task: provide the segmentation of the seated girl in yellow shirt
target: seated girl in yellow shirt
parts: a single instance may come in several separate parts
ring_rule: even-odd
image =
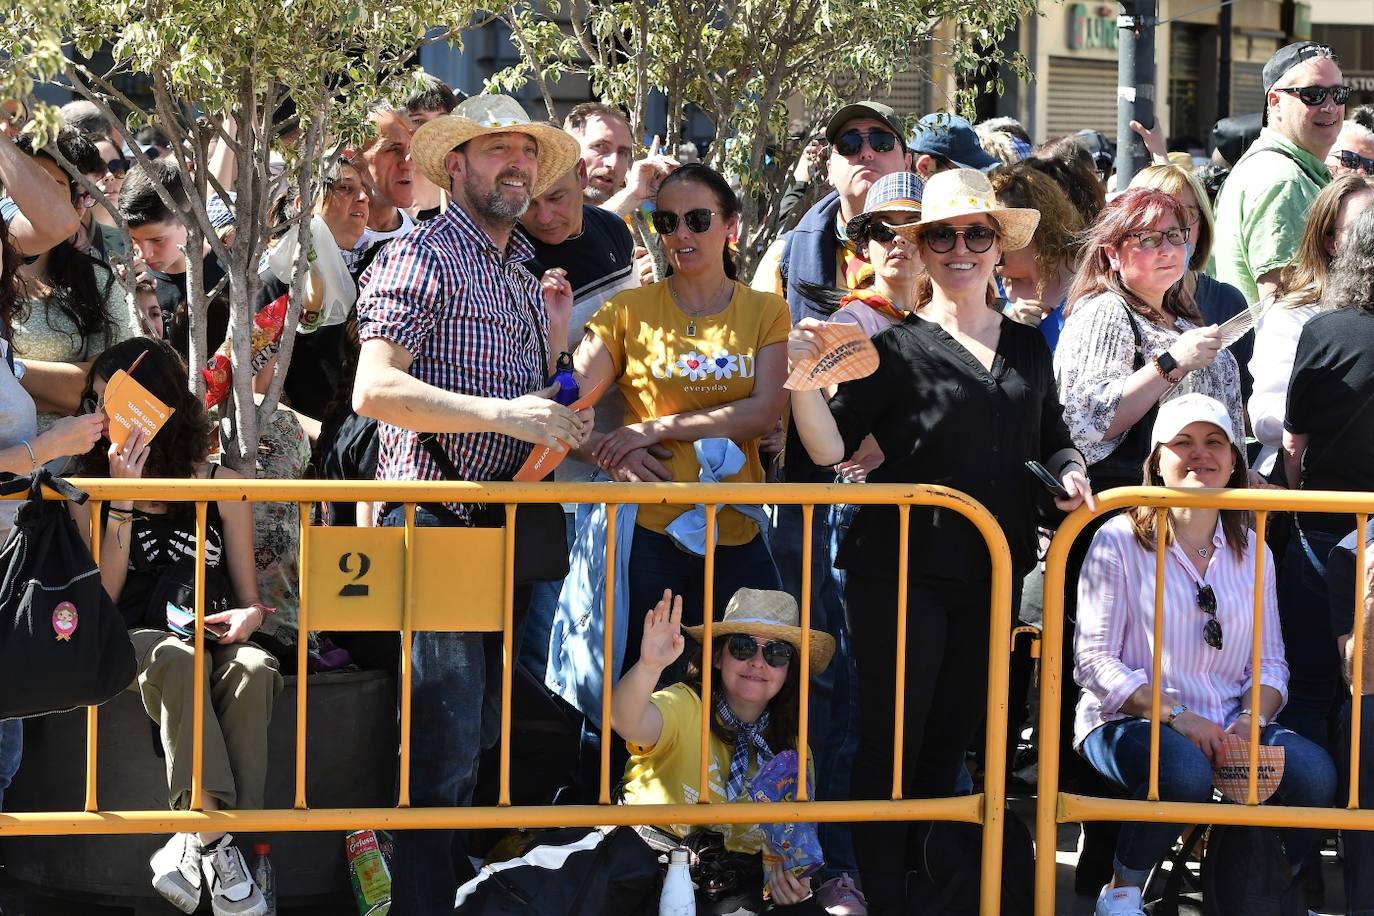
[[[713,714],[707,772],[712,803],[746,800],[748,779],[775,754],[797,746],[800,687],[798,654],[803,640],[796,601],[788,593],[742,588],[731,598],[722,620],[712,628]],[[705,655],[698,649],[685,681],[655,692],[660,675],[682,654],[686,643],[681,625],[682,598],[665,589],[661,600],[646,615],[639,659],[615,685],[612,701],[612,727],[627,743],[631,756],[625,775],[624,800],[626,804],[684,804],[698,801],[701,722],[701,673]],[[823,914],[807,883],[779,865],[771,866],[765,876],[761,856],[763,834],[758,824],[721,824],[726,852],[755,860],[755,868],[737,868],[738,884],[727,899],[699,900],[703,912],[733,912],[739,907],[763,913],[762,887],[766,879],[774,913]],[[811,673],[825,669],[835,648],[832,636],[812,629],[810,636]],[[693,830],[685,825],[660,825],[660,829],[684,838]],[[699,641],[705,628],[691,626],[684,631]]]

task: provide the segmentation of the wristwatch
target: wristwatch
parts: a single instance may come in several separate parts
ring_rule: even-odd
[[[1153,361],[1156,369],[1163,378],[1171,383],[1178,383],[1184,374],[1179,371],[1179,365],[1176,359],[1166,350],[1156,355]]]
[[[1251,710],[1247,709],[1242,709],[1238,714],[1237,719],[1241,716],[1252,716],[1258,723],[1261,729],[1267,728],[1270,723],[1270,720],[1262,714],[1256,715],[1252,714]]]
[[[1182,704],[1175,704],[1170,708],[1168,716],[1163,723],[1172,727],[1177,718],[1187,711],[1187,707]]]

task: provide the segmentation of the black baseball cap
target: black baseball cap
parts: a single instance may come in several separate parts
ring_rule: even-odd
[[[1320,43],[1311,41],[1302,41],[1289,44],[1277,51],[1264,66],[1262,72],[1264,91],[1266,96],[1276,83],[1290,70],[1305,61],[1314,57],[1327,57],[1334,60],[1336,56],[1330,47]]]
[[[888,126],[897,137],[904,150],[906,145],[897,115],[891,107],[875,101],[863,100],[846,105],[839,109],[828,121],[825,132],[826,141],[833,145],[845,125],[854,119],[865,118],[876,119]]]

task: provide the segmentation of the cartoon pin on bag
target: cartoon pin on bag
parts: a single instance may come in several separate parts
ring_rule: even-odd
[[[14,526],[0,550],[0,719],[34,716],[104,703],[129,685],[136,674],[136,659],[123,619],[101,584],[100,573],[63,501],[41,499],[43,486],[80,505],[88,495],[41,467],[27,478],[18,477],[0,483],[0,494],[14,494],[27,490],[29,498],[19,509]]]

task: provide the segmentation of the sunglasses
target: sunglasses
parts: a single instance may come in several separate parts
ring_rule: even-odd
[[[875,220],[868,223],[862,233],[863,241],[872,240],[884,244],[890,243],[897,237],[897,233],[885,223]]]
[[[1171,245],[1175,247],[1183,247],[1188,243],[1191,233],[1191,228],[1173,228],[1165,230],[1147,230],[1129,233],[1127,237],[1135,239],[1142,250],[1153,250],[1161,247],[1166,240]]]
[[[106,167],[110,174],[117,177],[126,174],[130,166],[130,161],[122,157],[117,159],[109,160],[105,162]]]
[[[997,231],[988,226],[973,226],[961,228],[940,226],[924,231],[921,236],[924,242],[934,253],[946,253],[953,250],[958,237],[962,236],[968,251],[975,253],[982,253],[988,251],[997,237]]]
[[[790,643],[778,640],[773,640],[763,644],[758,643],[751,635],[736,633],[729,636],[727,642],[727,648],[731,656],[737,660],[743,662],[753,659],[758,652],[762,651],[765,662],[772,668],[783,668],[790,664],[796,653],[795,647]]]
[[[1216,650],[1221,650],[1223,646],[1223,632],[1217,616],[1217,604],[1215,594],[1211,586],[1206,584],[1198,586],[1196,599],[1199,609],[1208,616],[1203,632],[1205,644]]]
[[[1359,171],[1368,176],[1374,176],[1374,159],[1366,158],[1350,150],[1338,150],[1330,154],[1337,157],[1342,167],[1353,171]]]
[[[680,216],[676,212],[658,209],[651,214],[651,221],[656,232],[660,235],[669,235],[675,232],[678,226],[680,217],[690,232],[697,233],[704,233],[710,228],[715,211],[704,208],[700,208],[687,211]]]
[[[865,142],[876,153],[884,153],[892,151],[898,145],[898,136],[891,131],[875,128],[867,131],[852,129],[844,132],[837,136],[833,145],[835,150],[843,156],[853,156],[861,151]]]
[[[1272,91],[1285,93],[1296,96],[1305,105],[1309,107],[1316,107],[1322,105],[1328,96],[1337,106],[1344,106],[1347,102],[1351,89],[1347,86],[1334,86],[1275,87]]]

